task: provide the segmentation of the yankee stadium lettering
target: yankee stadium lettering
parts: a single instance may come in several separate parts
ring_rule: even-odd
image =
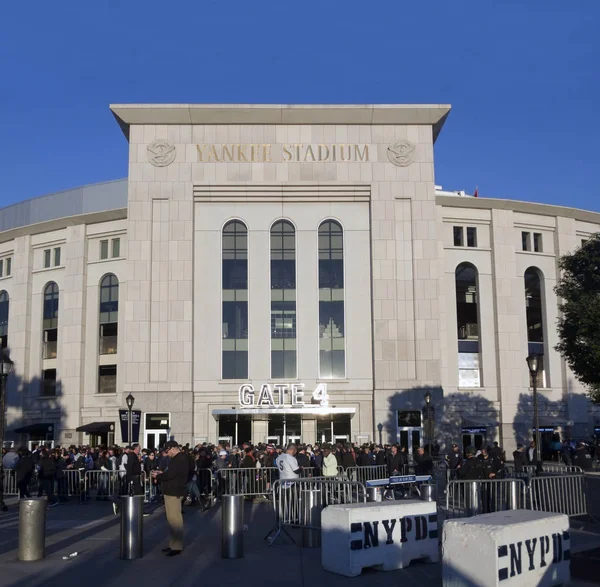
[[[438,536],[437,521],[437,515],[432,515],[411,516],[367,522],[356,522],[351,524],[350,534],[361,534],[360,538],[351,538],[350,547],[352,551],[377,547],[381,545],[392,545],[397,542],[402,544],[407,542],[433,539],[437,540]]]
[[[304,384],[266,384],[261,384],[260,391],[257,392],[252,384],[244,384],[239,389],[239,404],[241,408],[281,408],[290,406],[300,408],[314,407],[312,408],[328,407],[329,403],[329,398],[326,384],[320,384],[313,390],[310,402],[305,405],[305,397]]]
[[[546,567],[550,564],[556,564],[570,560],[570,534],[567,530],[563,532],[531,538],[526,540],[499,546],[497,555],[499,564],[498,579],[502,581],[523,573]]]

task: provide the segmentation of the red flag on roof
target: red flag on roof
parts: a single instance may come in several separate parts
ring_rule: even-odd
[[[474,192],[473,196],[476,198],[478,197],[478,188],[477,186]]]

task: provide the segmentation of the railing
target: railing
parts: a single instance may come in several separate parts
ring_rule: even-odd
[[[526,508],[526,486],[524,480],[514,479],[502,479],[498,480],[454,480],[449,482],[446,491],[445,515],[446,519],[468,517],[480,514],[507,510],[522,509]]]
[[[535,477],[531,479],[529,488],[531,509],[537,511],[560,513],[572,516],[588,515],[585,488],[585,475],[571,474],[573,475],[549,476]]]
[[[12,469],[4,469],[3,472],[4,472],[3,487],[5,496],[19,495],[19,491],[18,491],[16,470]]]
[[[372,466],[350,467],[346,470],[346,474],[349,480],[363,483],[367,481],[388,478],[388,470],[387,465],[370,465]]]
[[[544,462],[542,465],[542,473],[561,474],[583,474],[582,468],[578,466]],[[530,478],[536,475],[537,465],[522,465],[517,472],[515,465],[507,463],[504,468],[506,476],[518,478]]]
[[[89,499],[93,495],[99,500],[103,499],[108,500],[121,492],[122,481],[118,471],[89,470],[85,472],[85,494]]]
[[[218,489],[219,495],[225,494],[250,496],[263,495],[268,495],[272,488],[274,482],[278,477],[279,472],[277,468],[250,468],[246,469],[223,469],[218,472]]]

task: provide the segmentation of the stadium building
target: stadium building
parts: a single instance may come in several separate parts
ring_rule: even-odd
[[[247,441],[399,441],[410,447],[425,443],[431,435],[443,446],[452,441],[476,445],[497,440],[508,449],[531,436],[533,409],[526,355],[539,352],[540,428],[544,436],[589,437],[600,423],[582,388],[556,351],[557,298],[554,292],[559,256],[575,249],[600,228],[600,213],[506,199],[477,198],[435,187],[434,145],[451,108],[446,105],[116,105],[110,107],[129,145],[129,178],[87,186],[26,201],[0,210],[0,334],[16,366],[8,382],[7,440],[22,443],[42,440],[59,444],[121,442],[126,395],[134,398],[135,429],[143,445],[153,448],[171,436],[182,442]],[[428,391],[433,410],[423,411]]]

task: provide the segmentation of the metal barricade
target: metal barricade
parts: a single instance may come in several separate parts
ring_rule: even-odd
[[[17,484],[17,479],[16,470],[12,469],[4,469],[4,476],[3,483],[4,495],[7,496],[19,495],[19,492]]]
[[[565,514],[571,517],[576,516],[587,515],[588,511],[585,490],[585,475],[570,474],[572,475],[546,476],[535,477],[531,479],[529,488],[530,506],[531,510]]]
[[[543,473],[573,474],[583,474],[583,470],[579,466],[554,463],[543,463],[542,468]]]
[[[274,481],[278,478],[278,469],[274,468],[251,468],[246,469],[223,469],[218,472],[218,491],[220,495],[224,494],[235,495],[254,496],[269,495],[273,486]]]
[[[388,478],[388,470],[387,465],[372,465],[370,466],[350,467],[345,471],[349,480],[361,483],[366,483],[364,482],[380,479],[384,479]]]
[[[89,470],[85,472],[85,495],[90,499],[94,497],[98,500],[108,500],[115,495],[115,489],[118,489],[119,480],[118,471]]]
[[[303,496],[316,491],[320,493],[320,503],[322,507],[338,504],[367,503],[367,492],[364,484],[356,482],[329,478],[318,477],[309,479],[277,480],[273,486],[273,505],[276,517],[276,526],[266,537],[271,545],[283,531],[291,538],[284,527],[297,527],[311,529],[310,520],[314,518],[314,512],[308,517],[309,508],[304,508]]]
[[[85,479],[82,475],[80,470],[68,469],[58,473],[56,481],[56,495],[61,498],[79,497],[81,502],[85,501],[86,497]]]
[[[445,519],[466,517],[486,513],[516,509],[524,509],[526,505],[526,490],[525,481],[518,479],[492,480],[453,480],[448,483],[446,494],[445,513]]]

